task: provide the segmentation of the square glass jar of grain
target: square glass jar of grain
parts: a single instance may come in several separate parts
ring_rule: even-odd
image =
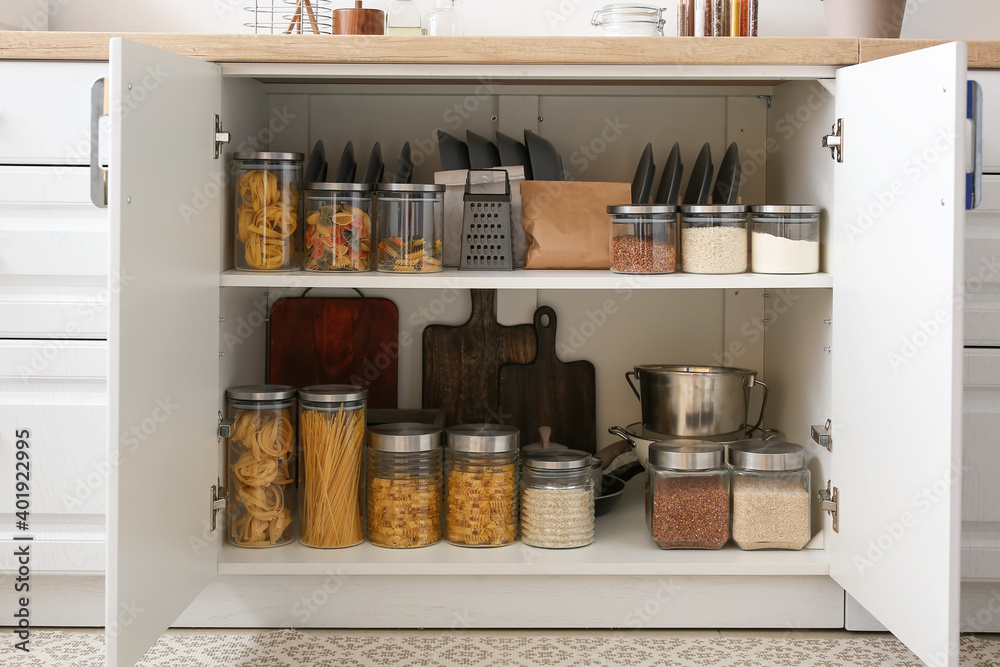
[[[778,441],[748,441],[730,446],[730,460],[733,470],[732,497],[732,537],[742,550],[774,549],[801,550],[811,538],[810,507],[810,472],[805,466],[805,455],[802,447],[794,443]]]

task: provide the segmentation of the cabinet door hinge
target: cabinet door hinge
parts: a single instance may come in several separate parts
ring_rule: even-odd
[[[844,150],[844,120],[839,118],[832,129],[832,133],[823,137],[822,142],[822,146],[831,150],[831,157],[839,163],[844,162],[843,148]]]
[[[829,418],[824,425],[811,425],[811,436],[814,441],[821,446],[832,452],[832,422]]]
[[[229,132],[224,131],[220,117],[217,113],[214,117],[215,122],[214,141],[214,158],[219,160],[221,153],[222,145],[230,142],[231,136]]]
[[[219,439],[225,439],[231,437],[231,431],[235,420],[232,418],[224,418],[220,410],[218,414],[218,427],[217,434]],[[220,351],[220,357],[222,354]]]
[[[821,510],[830,514],[833,520],[833,530],[839,534],[839,488],[835,487],[831,489],[832,481],[828,481],[827,487],[818,492]]]
[[[215,532],[217,524],[217,516],[219,511],[226,509],[227,503],[227,491],[221,484],[221,479],[218,484],[211,486],[210,522],[211,526],[211,531]]]

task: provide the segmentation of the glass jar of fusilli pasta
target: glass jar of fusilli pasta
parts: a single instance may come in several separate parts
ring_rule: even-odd
[[[301,204],[300,189],[304,155],[299,153],[261,152],[241,152],[234,155],[236,183],[235,194],[234,267],[239,270],[258,271],[289,270],[295,268],[296,239],[301,222]]]
[[[371,256],[373,247],[372,206],[373,185],[357,183],[308,183],[305,188],[305,254],[303,268],[308,271],[368,271],[371,267]]]
[[[352,546],[363,541],[362,502],[364,497],[363,470],[366,433],[366,411],[367,389],[350,385],[316,385],[299,390],[300,472],[300,498],[301,542],[310,547],[333,548]]]
[[[376,193],[376,215],[378,235],[377,270],[381,272],[437,272],[442,270],[443,236],[444,185],[394,183],[378,185]]]
[[[438,542],[441,536],[442,490],[442,458],[440,446],[441,430],[433,425],[409,423],[398,423],[374,426],[369,429],[369,440],[367,474],[367,534],[369,542],[377,546],[393,548],[407,548],[427,546]]]
[[[229,483],[228,516],[229,520],[228,539],[232,544],[242,547],[269,547],[290,543],[294,538],[293,517],[295,476],[295,387],[281,385],[252,385],[232,387],[227,390],[228,414],[233,421],[227,448]]]

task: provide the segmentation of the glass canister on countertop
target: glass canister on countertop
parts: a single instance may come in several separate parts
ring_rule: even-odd
[[[376,198],[376,216],[378,235],[377,270],[381,272],[438,272],[442,269],[444,185],[389,183],[377,185]]]
[[[368,540],[379,547],[406,548],[427,546],[438,542],[441,538],[442,474],[441,429],[425,424],[398,423],[374,426],[369,429],[367,477],[367,526]]]
[[[228,417],[232,420],[227,450],[230,489],[227,510],[229,521],[228,539],[232,544],[242,547],[268,547],[286,544],[294,540],[293,518],[295,474],[294,452],[296,439],[295,422],[296,388],[282,385],[248,385],[232,387],[227,390]]]
[[[805,451],[799,444],[775,440],[769,441],[752,440],[731,445],[729,449],[730,463],[733,469],[732,494],[732,535],[738,546],[743,550],[774,549],[799,550],[807,544],[811,537],[810,492],[810,472],[805,466]]]
[[[340,183],[310,183],[305,186],[305,256],[303,268],[309,271],[368,271],[371,267],[371,253],[374,245],[372,221],[373,202],[372,197],[374,186],[370,184]]]
[[[730,474],[725,461],[725,444],[696,440],[672,440],[655,442],[650,445],[647,472],[646,522],[653,540],[663,549],[721,549],[730,537]]]
[[[445,453],[445,538],[449,543],[461,546],[488,547],[514,544],[517,535],[518,501],[517,472],[519,433],[515,427],[491,424],[468,424],[450,427],[446,430],[447,442]]]
[[[592,26],[601,27],[603,36],[663,36],[663,29],[665,22],[662,9],[656,5],[622,3],[606,5],[600,10],[595,11],[592,17]]]
[[[710,274],[731,274],[747,272],[748,262],[747,205],[682,205],[681,210],[681,222],[680,226],[682,270],[687,273]]]
[[[612,221],[611,255],[611,271],[618,273],[647,274],[659,274],[672,273],[676,270],[677,250],[677,228],[676,207],[672,205],[623,205],[606,207]]]
[[[239,270],[262,271],[289,270],[295,268],[296,234],[301,218],[300,188],[304,155],[300,153],[260,152],[240,152],[233,155],[236,171],[236,189],[235,212],[236,216],[234,266]]]
[[[594,484],[592,472],[592,455],[583,451],[567,449],[544,449],[532,451],[524,456],[521,504],[521,541],[531,546],[559,549],[581,547],[591,544],[594,539]]]
[[[362,472],[366,433],[366,409],[367,389],[350,385],[314,385],[299,390],[300,496],[301,542],[310,547],[333,548],[352,546],[363,540],[361,499],[364,495]]]
[[[751,245],[751,270],[756,273],[783,274],[805,274],[818,272],[820,267],[820,206],[784,206],[762,205],[751,207],[750,220],[752,224]]]

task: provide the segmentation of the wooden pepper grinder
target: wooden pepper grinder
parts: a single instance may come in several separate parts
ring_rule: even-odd
[[[354,8],[338,9],[333,12],[333,33],[343,35],[347,34],[364,35],[384,35],[385,15],[382,10],[370,9],[363,9],[361,0],[356,0]]]

